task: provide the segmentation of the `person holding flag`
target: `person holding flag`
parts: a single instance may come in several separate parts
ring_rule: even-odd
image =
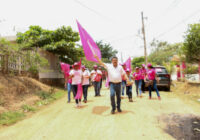
[[[69,76],[70,74],[69,78],[72,78],[72,90],[74,91],[75,97],[76,107],[82,106],[81,105],[81,99],[82,85],[81,87],[82,79],[82,69],[81,71],[79,63],[75,62],[74,65],[74,69],[70,71]]]
[[[116,109],[115,97],[115,93],[117,97],[117,108],[118,112],[122,112],[121,107],[121,87],[122,77],[126,76],[124,77],[127,79],[127,83],[130,83],[129,79],[126,74],[124,70],[121,65],[118,64],[118,59],[117,57],[113,57],[112,60],[112,64],[106,64],[102,62],[96,54],[94,54],[95,59],[96,58],[100,65],[101,65],[108,71],[108,75],[110,88],[110,94],[111,104],[112,108],[111,113],[114,114]]]

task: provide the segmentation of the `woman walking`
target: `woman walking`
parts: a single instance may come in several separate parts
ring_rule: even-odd
[[[70,71],[70,75],[69,78],[72,78],[72,88],[74,92],[75,96],[74,94],[75,98],[76,105],[78,108],[81,104],[81,98],[78,98],[76,97],[79,90],[80,86],[82,82],[82,71],[83,70],[79,69],[79,64],[76,62],[74,65],[74,69]]]
[[[151,94],[152,90],[152,86],[153,88],[156,92],[159,100],[161,100],[159,92],[157,86],[156,76],[156,72],[152,65],[153,64],[148,64],[147,67],[148,67],[147,74],[147,79],[149,83],[149,87],[148,85],[149,91],[149,99],[153,98],[152,97],[152,92]]]
[[[139,66],[138,68],[137,66],[135,70],[137,71],[133,73],[133,78],[135,79],[135,83],[137,96],[138,98],[138,89],[139,91],[139,97],[142,97],[141,93],[142,93],[141,87],[142,85],[141,74],[139,70]]]
[[[84,67],[86,66],[82,66],[83,77],[82,86],[84,99],[83,102],[86,103],[87,103],[87,97],[89,84],[90,72]]]

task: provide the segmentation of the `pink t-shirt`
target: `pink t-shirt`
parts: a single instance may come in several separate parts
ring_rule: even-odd
[[[155,80],[156,73],[155,69],[150,69],[147,71],[148,79],[151,80]]]
[[[68,83],[71,84],[72,84],[72,79],[68,79]]]
[[[138,73],[134,72],[133,75],[133,76],[135,79],[136,80],[141,80],[141,73],[139,71]]]
[[[71,70],[70,72],[70,76],[73,75],[75,76],[72,78],[72,85],[76,85],[81,84],[82,80],[82,70]]]
[[[144,79],[146,74],[146,69],[144,68],[145,69],[141,68],[140,71],[141,75],[141,79]]]
[[[86,69],[83,73],[83,78],[82,85],[89,85],[89,77],[86,76],[90,76],[90,72],[87,70]]]

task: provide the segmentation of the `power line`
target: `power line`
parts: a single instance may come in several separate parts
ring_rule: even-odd
[[[164,32],[160,34],[156,37],[154,38],[158,38],[165,35],[166,34],[171,31],[178,27],[178,26],[182,24],[194,16],[200,12],[200,9],[198,9],[198,10],[194,12],[184,19],[180,21],[180,22],[173,26],[171,28]]]
[[[94,13],[99,16],[109,21],[113,21],[111,19],[105,16],[99,12],[89,7],[83,3],[78,0],[72,0],[77,3],[83,7]]]

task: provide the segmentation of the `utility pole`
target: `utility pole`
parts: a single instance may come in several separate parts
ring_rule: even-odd
[[[121,51],[121,62],[123,65],[123,56]]]
[[[141,12],[142,22],[142,31],[144,43],[144,53],[145,63],[147,66],[147,54],[146,43],[145,30],[144,21],[143,12]]]

